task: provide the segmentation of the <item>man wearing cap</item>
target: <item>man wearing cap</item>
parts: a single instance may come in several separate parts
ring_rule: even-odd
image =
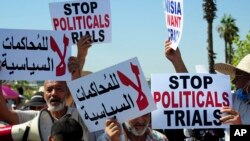
[[[43,109],[47,107],[46,101],[44,99],[43,94],[45,94],[41,91],[37,92],[31,97],[31,98],[24,106],[22,110],[36,110],[41,111],[39,110]]]

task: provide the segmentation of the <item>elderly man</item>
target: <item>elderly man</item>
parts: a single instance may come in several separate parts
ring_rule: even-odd
[[[83,129],[83,139],[86,141],[95,141],[99,135],[99,133],[98,132],[94,133],[89,133],[76,108],[74,107],[66,106],[67,99],[71,99],[71,95],[69,90],[65,81],[60,81],[48,80],[44,82],[44,98],[46,102],[48,109],[55,120],[57,120],[65,116],[66,115],[70,114],[72,118],[76,120],[82,125]],[[4,97],[3,96],[2,91],[0,91],[0,121],[4,121],[8,123],[13,125],[23,123],[33,119],[40,111],[28,110],[30,111],[22,111],[16,110],[12,111],[8,109],[4,101]],[[86,57],[88,48],[91,46],[90,36],[84,36],[80,39],[81,45],[78,44],[78,57],[76,58],[74,57],[69,58],[69,70],[72,74],[72,79],[75,79],[80,77],[81,71],[80,67],[83,67],[83,65],[85,58]],[[77,58],[79,59],[84,59],[83,61],[81,60],[79,64]],[[79,47],[80,45],[81,47],[80,49]],[[1,89],[1,85],[0,83],[0,87]]]
[[[122,124],[122,128],[120,125],[115,119],[111,119],[106,121],[105,133],[101,135],[98,139],[98,141],[118,141],[122,139],[120,138],[124,138],[125,141],[168,141],[167,137],[161,133],[155,130],[153,130],[149,127],[150,121],[150,114],[147,114],[143,115],[134,119],[127,121],[126,122]]]

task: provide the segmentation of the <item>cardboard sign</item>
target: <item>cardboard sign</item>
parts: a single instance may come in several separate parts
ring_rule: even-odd
[[[70,38],[75,45],[80,38],[80,37],[86,35],[86,34],[92,36],[92,41],[95,42],[99,43],[104,42],[111,42],[111,19],[110,4],[109,0],[104,0],[106,1],[100,0],[77,0],[79,1],[58,2],[49,4],[50,12],[51,17],[54,30],[58,30],[69,31],[71,34],[71,38]]]
[[[152,112],[152,127],[156,129],[171,129],[194,128],[225,128],[230,126],[223,124],[218,120],[221,116],[220,109],[224,106],[231,106],[232,97],[231,93],[230,80],[229,76],[225,75],[211,74],[199,74],[178,73],[174,74],[151,74],[151,92],[157,105],[157,110]]]
[[[170,40],[172,44],[171,45],[171,49],[172,47],[175,51],[177,48],[181,38],[183,27],[183,17],[184,13],[183,6],[183,0],[164,0],[165,17],[167,30],[168,30],[168,37]]]
[[[30,30],[8,29],[0,29],[0,43],[1,41],[0,50],[1,55],[0,58],[0,64],[2,68],[0,72],[0,78],[3,80],[71,80],[71,75],[68,71],[67,63],[71,53],[71,48],[70,48],[72,44],[69,39],[68,35],[64,33],[59,31],[37,30]]]
[[[147,82],[142,71],[137,58],[134,58],[129,60],[92,74],[83,77],[70,82],[67,82],[75,102],[78,110],[89,131],[91,132],[103,129],[105,128],[105,120],[111,118],[115,118],[121,123],[130,119],[132,119],[150,112],[156,109],[156,107]]]

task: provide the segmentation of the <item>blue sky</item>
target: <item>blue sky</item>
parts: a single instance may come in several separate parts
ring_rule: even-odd
[[[110,0],[111,10],[112,34],[112,43],[94,44],[88,54],[85,66],[85,70],[95,72],[132,58],[137,56],[146,78],[150,78],[150,74],[155,73],[173,73],[175,72],[171,63],[164,57],[164,43],[167,38],[167,35],[164,16],[163,1],[161,0]],[[184,23],[183,32],[179,47],[181,51],[185,64],[190,72],[195,72],[195,65],[202,64],[207,68],[208,57],[207,54],[207,24],[203,17],[202,4],[203,0],[184,0]],[[50,17],[48,4],[51,2],[63,2],[64,0],[11,0],[6,0],[1,2],[0,9],[0,28],[23,29],[46,30],[53,30]],[[239,28],[240,32],[239,32],[241,39],[245,39],[246,34],[249,33],[250,27],[250,17],[249,0],[217,0],[217,17],[214,21],[213,28],[214,51],[218,54],[215,62],[224,62],[224,41],[219,36],[216,30],[224,14],[231,14],[236,20],[236,24]],[[74,47],[72,50],[73,55],[77,54]]]

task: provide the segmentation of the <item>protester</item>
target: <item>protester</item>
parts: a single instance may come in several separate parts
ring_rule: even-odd
[[[93,134],[89,133],[86,126],[82,120],[76,108],[67,107],[65,104],[66,96],[69,92],[65,81],[56,81],[48,80],[44,82],[44,97],[48,107],[48,109],[55,120],[57,120],[64,116],[64,115],[69,114],[75,119],[79,122],[80,122],[83,127],[84,134],[83,132],[83,134],[84,140],[93,141],[95,141],[99,135],[97,134],[99,133]],[[9,110],[6,105],[6,104],[1,101],[5,101],[4,100],[2,92],[0,92],[0,120],[4,121],[12,125],[23,123],[33,119],[38,113],[40,111],[28,110],[24,111],[16,110]]]
[[[182,73],[186,73],[188,72],[184,63],[182,59],[181,54],[178,47],[176,50],[172,50],[174,49],[170,48],[171,42],[167,41],[165,43],[165,47],[164,54],[167,59],[170,60],[174,67],[176,72]],[[166,129],[162,132],[169,138],[170,141],[172,140],[179,141],[183,141],[185,138],[183,131],[183,129]]]
[[[83,121],[82,120],[76,108],[66,106],[67,98],[71,97],[71,95],[68,87],[65,81],[46,80],[44,83],[44,98],[47,104],[48,109],[55,120],[57,120],[69,114],[82,125],[83,131],[83,139],[86,141],[93,141],[97,140],[97,138],[102,132],[103,131],[93,133],[89,133],[87,128]],[[4,121],[12,125],[23,123],[33,119],[38,113],[39,111],[30,110],[26,111],[14,110],[9,110],[4,102],[3,103],[4,100],[2,92],[0,92],[0,120]],[[69,71],[70,71],[72,75],[72,79],[80,78],[81,70],[78,66],[82,64],[77,63],[72,65],[72,60],[76,59],[74,58],[76,57],[70,57],[68,67],[69,65]],[[83,50],[87,51],[90,46],[88,45],[91,44],[90,40],[84,40],[83,47],[86,43],[88,48]],[[88,39],[91,37],[89,36],[83,36],[84,39]],[[78,57],[81,59],[86,59],[83,57]],[[78,46],[78,51],[80,51],[81,51],[82,47],[80,50]],[[0,83],[0,89],[2,85]]]
[[[24,90],[22,86],[21,86],[17,88],[18,94],[19,92],[18,102],[16,103],[20,103],[16,105],[17,110],[18,109],[21,109],[24,105],[25,104],[25,100],[27,99],[24,95]]]
[[[249,118],[250,112],[249,108],[250,108],[249,102],[250,104],[250,54],[247,54],[239,63],[236,67],[235,67],[229,64],[221,63],[217,63],[214,65],[214,69],[219,72],[228,75],[230,75],[233,80],[232,81],[236,88],[236,92],[232,94],[233,100],[232,102],[233,106],[231,107],[225,107],[220,111],[223,113],[228,113],[226,114],[222,114],[226,116],[224,116],[220,119],[223,123],[238,124],[250,124],[250,120]],[[178,50],[176,51],[170,48],[170,42],[166,42],[165,47],[165,54],[167,58],[171,61],[176,69],[176,72],[186,72],[185,65],[182,60],[181,56]],[[180,60],[178,61],[173,61],[172,62],[173,58],[177,58],[174,60]],[[172,54],[174,53],[178,54],[176,55]]]
[[[77,53],[77,57],[71,57],[69,61],[70,61],[69,66],[68,64],[69,69],[74,71],[72,76],[72,80],[76,79],[82,76],[82,69],[85,63],[86,58],[88,51],[88,50],[92,45],[91,36],[87,35],[79,39],[79,41],[77,43],[78,52]],[[75,103],[74,102],[73,98],[70,93],[68,93],[66,99],[66,105],[70,107],[76,107]],[[74,68],[80,68],[75,70]]]
[[[221,110],[223,116],[220,119],[222,123],[227,124],[239,125],[242,124],[249,125],[250,123],[250,117],[249,119],[250,111],[250,61],[250,54],[248,54],[243,58],[242,58],[238,65],[236,67],[229,64],[221,63],[216,63],[214,66],[215,70],[221,73],[228,75],[230,75],[233,80],[232,81],[236,88],[236,90],[232,95],[232,107],[223,107]],[[228,141],[230,133],[229,134],[229,129],[226,130],[225,140]]]
[[[168,39],[165,43],[165,48],[164,53],[166,58],[172,63],[174,67],[176,72],[179,73],[186,73],[189,71],[186,68],[186,67],[183,60],[182,59],[181,54],[179,48],[178,48],[175,50],[170,47],[171,45],[171,43]]]
[[[236,67],[233,66],[229,64],[220,63],[216,63],[214,66],[215,70],[224,74],[229,75],[230,75],[232,79],[232,83],[235,85],[236,89],[235,93],[232,95],[233,99],[232,103],[232,107],[224,107],[221,111],[222,113],[226,113],[221,119],[222,123],[227,123],[239,125],[240,124],[250,124],[250,118],[249,120],[250,110],[250,82],[250,54],[248,54],[242,59]]]
[[[209,140],[218,141],[224,137],[224,129],[183,129],[183,131],[184,135],[188,138],[185,140],[194,139],[204,141],[211,141]],[[166,57],[173,65],[177,73],[187,73],[188,71],[181,56],[181,54],[179,48],[178,48],[175,50],[171,48],[171,43],[168,39],[165,43],[165,49],[164,53]]]
[[[47,106],[46,102],[43,95],[44,95],[44,93],[40,91],[38,92],[36,92],[26,104],[25,102],[24,108],[23,106],[22,110],[36,110],[40,111],[42,109],[46,108]]]
[[[51,129],[51,133],[49,137],[49,141],[81,141],[82,139],[83,134],[83,130],[80,124],[74,119],[67,115],[54,122]]]
[[[101,135],[98,139],[98,141],[116,141],[124,139],[126,141],[168,141],[167,137],[161,133],[155,130],[153,130],[149,127],[150,119],[150,114],[146,114],[131,120],[125,122],[121,125],[118,123],[116,119],[110,119],[106,121],[105,126],[105,133]]]

